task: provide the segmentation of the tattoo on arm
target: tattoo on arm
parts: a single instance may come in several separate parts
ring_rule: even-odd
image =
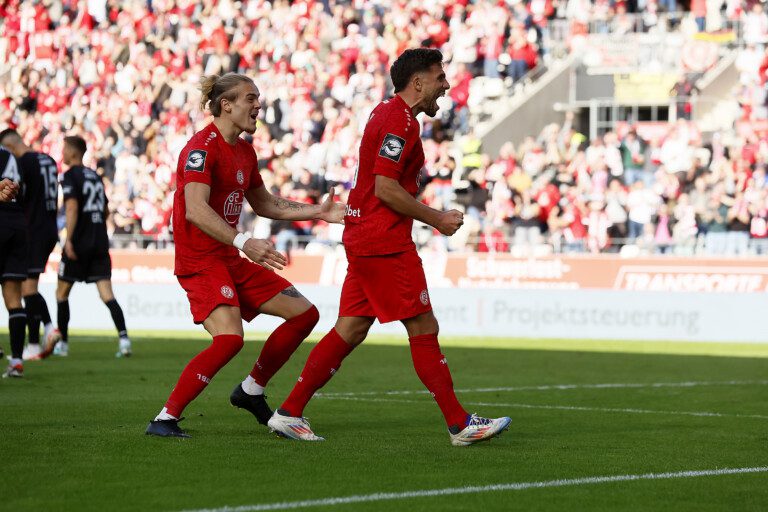
[[[293,286],[291,286],[281,291],[281,294],[296,298],[301,297],[302,297],[302,294]]]
[[[296,202],[277,197],[273,198],[273,203],[278,209],[283,210],[289,209],[295,211],[299,211],[303,209],[308,205]]]

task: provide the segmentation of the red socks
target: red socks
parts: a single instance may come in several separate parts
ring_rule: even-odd
[[[315,392],[325,385],[339,368],[343,359],[355,348],[343,340],[333,328],[312,350],[305,366],[296,384],[288,397],[280,408],[285,411],[292,417],[301,417],[305,407]]]
[[[455,396],[451,375],[445,357],[440,351],[437,334],[427,334],[409,338],[411,351],[414,367],[419,378],[435,399],[442,412],[449,427],[456,425],[463,429],[468,415]]]
[[[319,320],[319,312],[314,305],[303,313],[287,320],[276,329],[268,338],[250,374],[258,385],[264,387],[272,377],[286,362],[302,342],[311,332]]]
[[[418,376],[422,382],[432,394],[441,410],[449,427],[455,425],[464,428],[468,415],[455,396],[452,379],[445,358],[441,353],[436,333],[409,338],[413,362]],[[340,367],[343,360],[355,348],[343,340],[333,328],[313,349],[298,381],[281,408],[286,413],[294,417],[302,417],[304,408],[316,391],[323,387]]]
[[[198,396],[220,369],[228,363],[243,347],[243,336],[229,334],[213,336],[213,343],[206,349],[193,358],[184,369],[165,406],[170,415],[179,418],[185,407]]]
[[[214,337],[212,345],[192,359],[182,373],[165,406],[168,413],[178,419],[185,407],[198,396],[220,369],[228,363],[243,347],[243,336],[228,334]],[[259,385],[265,386],[271,378],[284,364],[317,323],[319,316],[317,308],[313,305],[306,312],[287,320],[270,335],[253,369],[250,374]]]

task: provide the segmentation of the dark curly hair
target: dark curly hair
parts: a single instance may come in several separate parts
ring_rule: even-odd
[[[429,48],[406,49],[393,63],[390,68],[390,74],[395,93],[402,91],[407,85],[415,73],[426,71],[435,64],[441,64],[443,61],[443,56],[440,50]]]

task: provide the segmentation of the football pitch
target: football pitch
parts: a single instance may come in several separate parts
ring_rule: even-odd
[[[134,357],[115,360],[116,342],[112,334],[70,334],[70,357],[25,363],[26,377],[0,381],[1,452],[5,462],[0,511],[255,511],[259,510],[426,511],[637,511],[765,511],[768,504],[768,346],[496,340],[443,340],[460,399],[470,411],[493,417],[508,415],[513,419],[510,430],[491,442],[465,448],[452,447],[438,409],[415,376],[406,344],[390,338],[372,337],[347,359],[338,374],[305,410],[315,431],[328,439],[322,443],[305,443],[275,438],[248,413],[229,406],[231,388],[247,374],[261,347],[260,336],[246,334],[246,346],[186,411],[182,425],[193,438],[184,440],[155,438],[143,435],[148,421],[158,412],[186,362],[208,343],[197,335],[134,336]],[[306,342],[268,387],[269,403],[275,408],[287,394],[313,345]],[[3,348],[8,349],[7,335],[1,335]]]

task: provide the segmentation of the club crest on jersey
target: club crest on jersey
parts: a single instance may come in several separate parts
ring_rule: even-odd
[[[237,170],[236,175],[236,179],[238,183],[238,184],[243,185],[244,183],[244,174],[242,170]]]
[[[223,213],[226,221],[231,224],[238,222],[242,209],[244,194],[242,190],[239,189],[234,191],[228,196],[223,205]]]
[[[420,300],[423,305],[428,305],[429,303],[429,297],[428,292],[425,288],[420,294]]]
[[[207,151],[201,150],[193,150],[189,152],[185,166],[185,171],[203,172],[205,166],[205,162],[207,154]]]
[[[220,291],[222,295],[223,296],[228,299],[230,299],[234,297],[234,292],[231,287],[225,285],[221,287]]]
[[[379,155],[395,162],[399,162],[405,143],[404,139],[393,134],[387,133],[380,148]]]

